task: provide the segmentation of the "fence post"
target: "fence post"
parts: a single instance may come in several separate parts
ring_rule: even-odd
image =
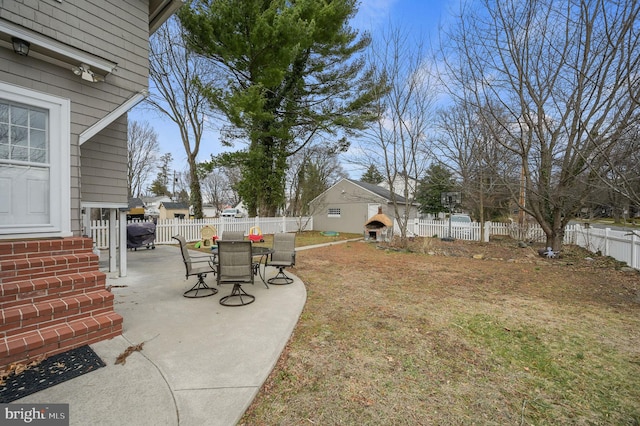
[[[492,227],[492,222],[490,221],[488,221],[484,223],[484,242],[489,242],[490,238],[490,235]]]
[[[639,269],[640,265],[637,264],[636,259],[636,234],[632,232],[631,235],[631,260],[629,263],[631,267],[635,269]]]
[[[611,230],[611,228],[605,228],[604,241],[604,251],[603,255],[605,256],[609,256],[609,234]]]

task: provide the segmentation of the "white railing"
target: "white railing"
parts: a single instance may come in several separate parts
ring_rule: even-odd
[[[177,243],[171,237],[178,234],[184,236],[188,242],[201,240],[201,229],[206,225],[215,227],[219,237],[226,231],[242,231],[247,235],[252,227],[259,227],[262,234],[274,234],[280,232],[295,232],[299,230],[306,230],[313,229],[312,218],[308,217],[297,218],[291,217],[269,218],[220,218],[194,219],[172,219],[158,220],[156,224],[155,244],[173,244]],[[91,235],[96,246],[100,249],[105,249],[109,247],[109,221],[91,221]],[[140,221],[129,221],[128,224],[142,222]],[[115,227],[119,227],[118,220]]]

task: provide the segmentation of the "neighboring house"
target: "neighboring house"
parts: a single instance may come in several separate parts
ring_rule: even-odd
[[[242,201],[241,201],[236,205],[234,206],[230,205],[226,205],[223,209],[223,210],[231,208],[235,208],[239,210],[243,217],[248,217],[248,211],[246,207]],[[222,212],[223,211],[219,212],[222,213]]]
[[[349,179],[342,179],[310,202],[310,213],[313,217],[314,230],[356,233],[364,233],[364,226],[368,219],[377,214],[379,210],[393,220],[395,216],[390,191],[380,186]],[[411,206],[410,218],[415,218],[417,214],[416,206]],[[396,194],[396,201],[401,205],[405,203],[405,198]]]
[[[154,197],[142,197],[142,201],[144,202],[145,206],[145,216],[153,218],[158,218],[160,214],[160,204],[164,202],[170,202],[172,201],[171,197],[167,196],[156,196]]]
[[[126,215],[128,220],[133,219],[144,219],[145,215],[145,206],[143,202],[140,198],[135,197],[128,200],[128,206],[129,208]]]
[[[126,220],[120,220],[128,209],[127,172],[127,111],[145,98],[148,87],[148,50],[150,35],[183,4],[178,0],[0,0],[0,241],[0,288],[1,328],[0,335],[0,367],[58,353],[119,335],[122,331],[122,317],[113,311],[113,294],[106,290],[106,275],[99,270],[99,258],[93,251],[89,222],[92,209],[108,209],[111,235],[126,239]],[[108,268],[113,271],[118,263],[120,275],[126,275],[126,244],[116,250],[116,238],[111,238]]]
[[[211,204],[203,204],[202,207],[203,218],[212,218],[217,217],[217,216],[219,212],[217,208]]]
[[[417,179],[409,177],[405,179],[405,176],[402,174],[398,174],[393,178],[393,183],[394,193],[404,197],[405,193],[405,189],[408,185],[408,195],[410,199],[415,197],[415,194],[418,183]],[[389,191],[389,183],[385,180],[377,185],[381,186]]]
[[[159,219],[171,219],[175,218],[184,219],[189,219],[189,207],[186,203],[178,202],[161,202],[159,210]]]

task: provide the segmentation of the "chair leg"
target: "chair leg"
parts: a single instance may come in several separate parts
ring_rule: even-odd
[[[221,305],[228,306],[242,306],[247,305],[255,301],[255,296],[246,293],[239,283],[235,283],[233,288],[231,294],[228,295],[221,298],[219,302]]]
[[[211,296],[217,294],[218,290],[214,288],[209,287],[204,280],[205,274],[197,274],[198,279],[195,285],[190,289],[184,292],[182,296],[189,298],[198,298]],[[202,295],[197,293],[202,292]]]
[[[268,284],[279,285],[286,285],[290,284],[294,282],[294,280],[286,275],[284,272],[284,267],[280,267],[277,269],[279,269],[278,273],[273,277],[267,280]]]

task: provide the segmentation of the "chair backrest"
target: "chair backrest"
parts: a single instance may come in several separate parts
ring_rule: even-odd
[[[226,241],[243,241],[244,239],[244,232],[242,231],[224,231],[222,235],[221,240]]]
[[[253,283],[254,277],[252,259],[252,247],[250,241],[236,241],[220,240],[218,243],[218,269],[217,278],[218,284],[223,283]]]
[[[295,233],[274,233],[273,248],[274,252],[272,253],[271,258],[272,261],[285,262],[291,262],[291,266],[295,264]]]
[[[190,255],[188,250],[186,241],[184,237],[180,235],[176,235],[171,237],[179,242],[179,243],[183,260],[186,270],[186,275],[187,279],[191,274],[192,270],[192,264]]]

